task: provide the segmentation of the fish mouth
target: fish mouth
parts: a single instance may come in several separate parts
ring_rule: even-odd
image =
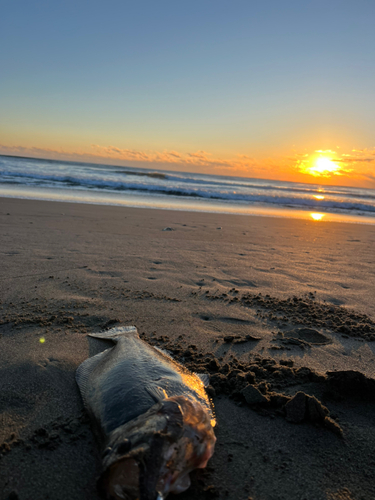
[[[98,482],[99,491],[108,500],[164,500],[169,493],[179,493],[186,490],[190,485],[189,473],[192,469],[205,467],[209,458],[212,456],[216,440],[208,413],[198,401],[181,396],[166,399],[156,404],[144,414],[113,431],[103,455],[103,472]]]

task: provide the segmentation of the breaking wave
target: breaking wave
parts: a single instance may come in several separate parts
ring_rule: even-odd
[[[259,204],[273,206],[303,208],[311,210],[353,212],[370,215],[375,213],[375,190],[346,187],[324,186],[278,181],[174,172],[158,171],[115,166],[9,157],[2,156],[0,160],[0,183],[51,188],[83,190],[93,192],[131,192],[168,197],[192,197],[210,200],[219,200],[233,204]]]

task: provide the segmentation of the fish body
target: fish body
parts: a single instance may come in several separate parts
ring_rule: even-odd
[[[93,420],[103,446],[103,471],[98,485],[106,499],[145,500],[165,499],[169,492],[179,493],[190,486],[189,472],[195,468],[204,467],[214,451],[215,438],[213,430],[215,423],[212,407],[201,379],[164,353],[141,340],[135,327],[120,327],[90,336],[110,340],[116,343],[113,347],[84,361],[77,369],[76,378],[85,406]]]

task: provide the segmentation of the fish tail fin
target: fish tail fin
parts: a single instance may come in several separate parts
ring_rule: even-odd
[[[115,342],[122,337],[128,336],[126,337],[132,336],[139,337],[137,329],[135,326],[125,326],[121,327],[116,327],[109,330],[98,333],[87,334],[91,337],[102,339],[112,340]]]

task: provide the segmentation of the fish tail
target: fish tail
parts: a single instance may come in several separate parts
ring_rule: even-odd
[[[102,339],[108,339],[112,340],[116,342],[116,340],[122,337],[128,336],[132,336],[139,337],[137,329],[135,326],[125,326],[121,327],[116,327],[109,330],[98,333],[87,334],[91,337]]]

